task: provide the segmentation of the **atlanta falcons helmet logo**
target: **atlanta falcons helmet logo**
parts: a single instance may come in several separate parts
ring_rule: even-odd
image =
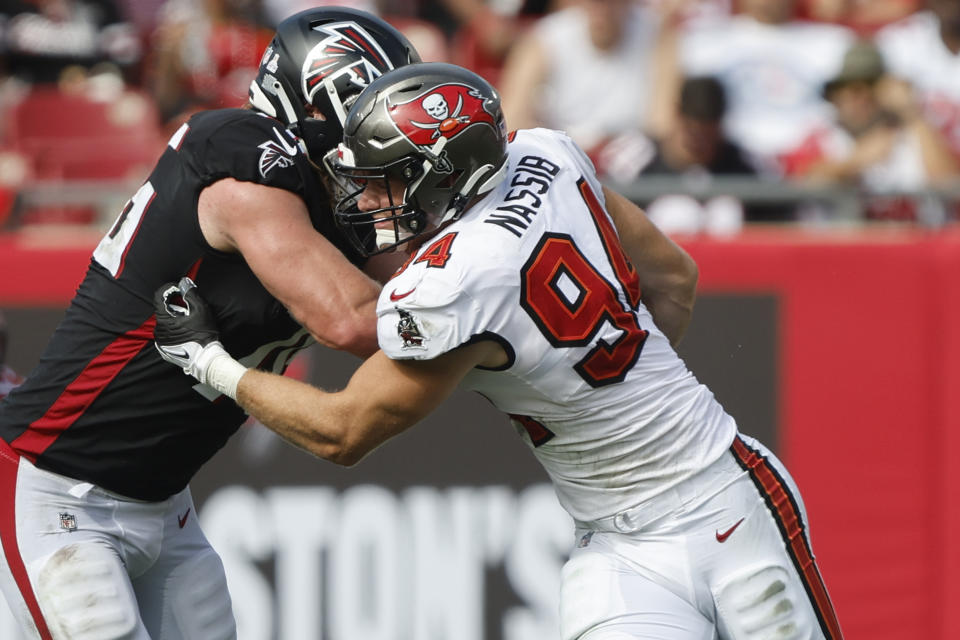
[[[377,41],[355,22],[338,22],[313,27],[327,36],[310,51],[305,58],[301,73],[302,93],[312,103],[315,95],[326,81],[335,81],[345,76],[347,80],[361,90],[385,72],[393,69],[393,65]]]

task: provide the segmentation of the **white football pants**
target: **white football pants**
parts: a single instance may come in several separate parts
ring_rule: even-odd
[[[603,521],[577,524],[575,549],[564,568],[561,595],[561,635],[564,640],[842,640],[841,631],[811,550],[805,510],[793,480],[772,453],[751,437],[737,436],[730,450],[703,472],[653,500]]]
[[[161,502],[142,502],[123,498],[94,486],[36,468],[0,441],[0,588],[27,639],[54,640],[225,640],[236,638],[236,629],[222,564],[200,529],[189,489]]]

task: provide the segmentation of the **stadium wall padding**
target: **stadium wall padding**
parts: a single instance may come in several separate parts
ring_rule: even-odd
[[[950,610],[960,599],[960,487],[960,293],[960,231],[869,230],[819,231],[752,229],[732,238],[679,238],[700,265],[700,302],[681,354],[749,433],[769,443],[787,464],[801,488],[809,515],[814,549],[847,637],[881,639],[960,637],[960,621]],[[364,500],[421,516],[426,504],[472,504],[494,522],[494,513],[532,518],[539,513],[545,477],[503,420],[482,400],[459,392],[437,415],[352,470],[340,470],[283,447],[278,452],[248,428],[198,476],[192,490],[202,510],[230,513],[259,495],[270,514],[297,519],[288,494],[277,491],[321,486],[323,491],[303,494],[304,504],[336,504],[339,513]],[[47,246],[35,237],[0,236],[0,308],[7,310],[11,333],[10,362],[26,374],[88,265],[92,244]],[[537,591],[554,579],[555,562],[542,564],[547,573],[537,582],[536,567],[509,560],[521,551],[506,533],[489,544],[480,583],[471,582],[483,617],[484,640],[532,637],[542,608],[551,600]],[[247,623],[283,639],[312,627],[316,638],[337,637],[336,620],[273,602],[269,621],[249,619],[258,611],[251,603],[245,612]],[[321,350],[299,364],[295,375],[328,386],[341,385],[357,362],[354,358]],[[264,551],[242,567],[272,585],[298,574],[280,560],[278,548]],[[227,521],[210,515],[204,526],[222,534]],[[256,583],[233,596],[255,604]],[[341,532],[325,539],[324,557],[339,554],[333,541]],[[562,540],[546,540],[552,558],[563,552]],[[336,573],[320,567],[328,595]],[[237,512],[237,527],[251,526]]]

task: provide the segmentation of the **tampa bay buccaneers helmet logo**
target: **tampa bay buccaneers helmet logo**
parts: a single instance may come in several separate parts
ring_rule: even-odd
[[[445,84],[433,88],[406,102],[389,105],[388,111],[391,118],[403,134],[412,142],[420,146],[430,146],[441,137],[452,139],[469,127],[476,125],[496,127],[493,115],[486,110],[484,97],[474,88],[461,84]]]
[[[311,102],[319,89],[328,80],[333,81],[344,77],[361,90],[386,71],[393,69],[393,65],[377,41],[355,22],[337,22],[314,27],[315,30],[326,35],[305,57],[301,75],[303,95]]]

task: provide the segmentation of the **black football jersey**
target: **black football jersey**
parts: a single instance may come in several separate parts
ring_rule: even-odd
[[[261,284],[240,255],[220,252],[207,245],[200,230],[196,205],[202,189],[225,176],[280,188],[299,194],[306,204],[314,227],[359,266],[363,260],[336,231],[325,191],[292,134],[277,121],[240,108],[196,114],[173,136],[146,183],[133,196],[95,250],[85,277],[36,367],[25,382],[0,405],[0,437],[40,468],[92,483],[125,496],[145,500],[161,500],[183,489],[196,472],[244,422],[246,415],[232,400],[199,383],[162,359],[153,345],[153,294],[159,286],[190,274],[216,314],[224,347],[246,365],[281,372],[296,351],[310,344],[311,338]]]

